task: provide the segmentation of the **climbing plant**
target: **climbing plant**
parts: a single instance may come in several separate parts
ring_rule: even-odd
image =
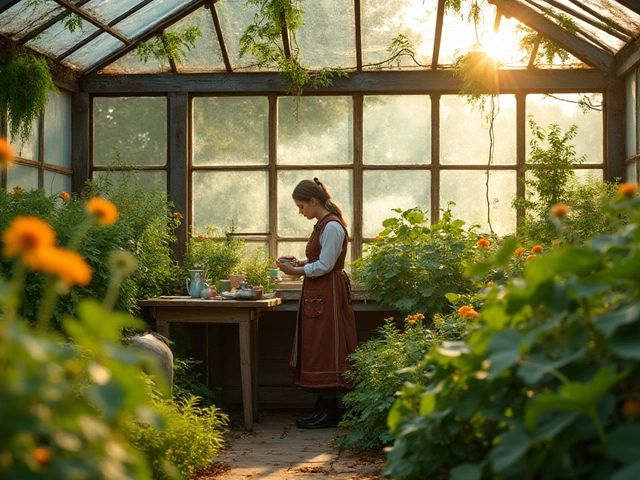
[[[200,28],[192,26],[178,31],[167,32],[163,32],[152,41],[148,42],[139,42],[134,53],[137,58],[146,64],[150,58],[154,58],[160,62],[171,61],[179,62],[185,59],[188,51],[195,47],[196,39],[202,36],[202,32]]]
[[[48,61],[44,58],[36,56],[21,50],[8,58],[4,63],[0,64],[0,114],[7,116],[9,121],[9,130],[11,137],[20,139],[23,143],[29,140],[34,123],[48,102],[48,90],[57,91],[49,67]]]
[[[314,89],[324,86],[332,85],[334,76],[343,77],[348,76],[346,70],[335,67],[324,67],[313,71],[300,60],[300,49],[297,43],[297,29],[304,24],[302,17],[303,11],[300,6],[302,0],[247,0],[246,5],[254,5],[258,7],[258,13],[254,16],[254,20],[247,28],[240,39],[241,51],[241,56],[250,55],[256,59],[258,65],[262,67],[277,67],[283,82],[286,93],[298,97],[302,95],[305,88],[310,87]]]

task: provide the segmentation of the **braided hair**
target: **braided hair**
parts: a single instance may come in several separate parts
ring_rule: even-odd
[[[330,212],[338,216],[343,224],[346,226],[347,224],[340,207],[334,203],[328,190],[324,184],[316,178],[312,180],[301,180],[294,189],[292,196],[294,200],[307,202],[314,198],[322,204]]]

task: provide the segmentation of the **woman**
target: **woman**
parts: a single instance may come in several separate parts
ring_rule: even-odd
[[[293,383],[317,395],[316,405],[312,412],[297,420],[296,425],[300,428],[325,428],[337,426],[339,418],[337,408],[337,391],[349,390],[349,384],[342,374],[349,366],[347,356],[357,348],[357,339],[354,314],[351,302],[350,280],[344,269],[348,240],[346,225],[341,209],[334,203],[327,189],[318,179],[312,180],[303,180],[294,189],[292,197],[300,213],[310,220],[317,220],[305,251],[307,259],[301,260],[281,257],[277,262],[278,267],[287,275],[304,275],[289,370],[289,376]]]

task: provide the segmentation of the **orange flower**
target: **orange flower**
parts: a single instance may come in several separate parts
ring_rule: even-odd
[[[20,195],[22,192],[22,187],[18,186],[15,186],[13,189],[13,194],[16,195]]]
[[[487,281],[486,284],[487,286],[491,286],[494,285],[494,282],[491,280]]]
[[[36,256],[37,260],[37,269],[46,274],[57,277],[68,286],[86,286],[90,283],[92,275],[91,269],[81,255],[77,252],[59,247],[53,246],[51,247],[39,249]]]
[[[569,210],[568,206],[564,204],[557,204],[551,207],[550,214],[552,217],[561,218],[559,219],[564,218],[567,214]]]
[[[60,197],[61,197],[63,201],[68,201],[70,199],[70,195],[66,192],[62,191],[64,192],[61,192]]]
[[[207,240],[207,236],[205,235],[199,235],[197,238],[198,241],[203,241]]]
[[[392,316],[393,317],[388,317],[383,320],[386,322],[392,322],[394,321],[394,317]]]
[[[477,241],[477,245],[482,247],[487,248],[490,246],[490,242],[488,239],[482,238]]]
[[[173,212],[173,216],[180,219],[183,219],[183,215],[179,212],[175,211],[177,212]]]
[[[380,235],[376,235],[375,239],[377,240],[381,240],[382,238],[382,236]]]
[[[543,251],[544,249],[541,245],[537,245],[531,248],[531,253],[534,254],[538,253]]]
[[[36,447],[33,452],[33,457],[39,465],[45,465],[51,462],[51,452],[49,448],[45,447]]]
[[[406,318],[406,322],[410,325],[411,325],[415,324],[416,320],[417,320],[415,316],[410,316]]]
[[[514,253],[516,257],[517,256],[521,256],[525,251],[525,249],[521,247],[520,247],[516,249]]]
[[[93,197],[87,201],[86,206],[87,211],[94,215],[97,219],[99,224],[103,226],[113,225],[117,220],[119,216],[119,212],[113,203],[101,197]]]
[[[422,313],[418,313],[415,315],[417,319],[422,320],[424,319],[424,315]]]
[[[526,257],[526,262],[528,262],[534,259],[535,257],[534,255],[530,255]]]
[[[478,312],[471,306],[466,306],[466,305],[459,308],[458,313],[460,316],[465,317],[475,318],[479,316]]]
[[[34,255],[37,250],[46,247],[50,247],[54,245],[56,234],[52,227],[46,221],[34,216],[20,216],[13,219],[8,228],[2,233],[3,251],[3,256],[10,258],[21,256],[23,261],[30,269],[35,267],[35,260]]]
[[[627,198],[633,198],[635,195],[638,189],[638,185],[635,183],[628,182],[620,185],[618,191],[619,194]]]
[[[13,150],[11,146],[5,138],[0,138],[0,165],[5,166],[9,163],[7,162],[14,157]]]

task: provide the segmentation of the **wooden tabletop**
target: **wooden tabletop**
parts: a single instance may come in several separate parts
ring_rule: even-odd
[[[145,307],[176,306],[218,307],[231,308],[266,308],[282,304],[281,298],[277,297],[268,299],[252,300],[243,300],[227,299],[223,300],[207,299],[199,299],[188,296],[162,296],[160,297],[138,301],[139,305]]]

